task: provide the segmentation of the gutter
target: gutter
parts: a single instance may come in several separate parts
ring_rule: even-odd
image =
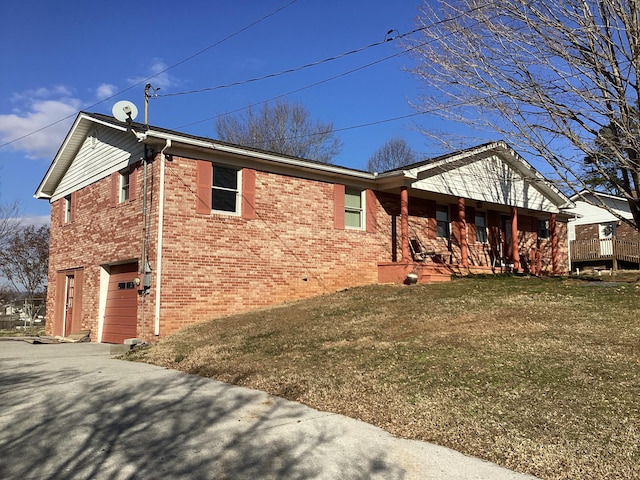
[[[172,146],[172,140],[167,137],[165,145],[160,154],[160,168],[159,191],[158,222],[157,245],[156,270],[156,290],[155,305],[154,336],[160,336],[160,317],[161,295],[162,258],[163,236],[164,205],[165,191],[165,151]]]

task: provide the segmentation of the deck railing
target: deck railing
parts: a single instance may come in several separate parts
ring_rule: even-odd
[[[604,260],[623,261],[633,263],[640,263],[640,241],[623,240],[614,237],[607,239],[575,240],[570,242],[571,262]]]

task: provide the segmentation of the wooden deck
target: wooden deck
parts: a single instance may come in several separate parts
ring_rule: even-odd
[[[575,240],[570,242],[571,262],[595,262],[600,260],[617,262],[621,261],[640,264],[640,242],[627,240],[622,240],[614,237],[609,239]]]

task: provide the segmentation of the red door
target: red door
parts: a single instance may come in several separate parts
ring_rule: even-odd
[[[75,280],[75,275],[66,275],[66,299],[65,303],[64,326],[63,336],[68,336],[74,332],[73,319],[74,294]]]
[[[104,321],[101,342],[106,343],[121,343],[128,338],[133,338],[137,336],[137,313],[138,289],[135,280],[138,276],[137,269],[137,263],[111,266]]]

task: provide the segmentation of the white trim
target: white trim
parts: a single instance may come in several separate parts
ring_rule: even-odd
[[[345,186],[345,229],[359,231],[366,230],[366,189],[362,189],[354,187]],[[360,208],[359,212],[360,216],[360,227],[347,226],[347,219],[346,221],[348,207],[346,204],[346,200],[347,190],[355,190],[360,192]],[[352,209],[351,211],[356,212]]]
[[[158,223],[156,269],[156,290],[155,307],[154,330],[154,336],[160,336],[160,317],[161,295],[162,261],[163,235],[164,211],[165,185],[165,150],[171,146],[172,141],[167,138],[166,144],[160,155],[160,168],[159,191]]]
[[[98,318],[98,329],[97,336],[98,342],[102,342],[102,338],[106,308],[107,299],[109,283],[110,279],[110,274],[105,266],[100,266],[99,293]]]
[[[234,211],[218,210],[213,208],[213,200],[212,198],[211,213],[216,215],[241,216],[242,214],[242,168],[218,163],[212,163],[212,181],[211,190],[215,189],[221,191],[235,192],[235,207]],[[218,167],[236,171],[236,189],[230,189],[222,187],[214,187],[213,183],[215,180],[215,174],[214,169]]]

